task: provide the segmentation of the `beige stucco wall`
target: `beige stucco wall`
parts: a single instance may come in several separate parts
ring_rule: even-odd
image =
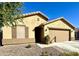
[[[31,38],[32,39],[27,38],[29,39],[6,39],[2,40],[2,42],[4,45],[17,44],[28,44],[26,43],[30,44],[28,43],[34,43],[35,41],[35,40]]]
[[[45,23],[48,22],[39,16],[37,15],[34,16],[30,16],[30,17],[23,18],[23,22],[25,23],[21,23],[19,22],[16,24],[20,25],[24,25],[28,27],[29,27],[29,38],[35,38],[35,30],[34,32],[35,27],[39,26],[41,23]],[[39,17],[39,21],[37,20]]]
[[[48,29],[46,30],[48,31],[44,31],[44,36],[48,35],[49,33],[49,29],[47,27],[59,28],[70,29],[71,29],[71,36],[72,40],[75,40],[75,31],[70,27],[62,21],[60,20],[58,20],[58,21],[50,23],[44,26],[44,30]]]
[[[12,32],[12,28],[8,26],[4,26],[3,29],[3,39],[12,39],[12,34],[11,36]]]
[[[24,23],[26,26],[29,26],[29,38],[34,38],[35,37],[35,33],[34,28],[38,26],[42,23],[43,23],[47,22],[42,18],[37,15],[35,16],[33,16],[25,18]],[[36,20],[39,18],[39,21]]]
[[[34,32],[34,29],[36,26],[39,26],[41,23],[44,23],[47,22],[44,18],[41,17],[39,15],[34,15],[34,16],[25,17],[25,18],[23,18],[23,21],[25,23],[17,22],[17,25],[24,25],[30,28],[28,28],[28,32],[29,34],[28,35],[29,37],[28,38],[34,38],[33,40],[29,40],[29,41],[33,41],[34,42],[34,39],[35,39],[35,32]],[[9,40],[9,39],[12,39],[12,28],[8,26],[7,28],[6,26],[3,27],[3,42],[6,42],[4,44],[6,43],[7,44],[7,42],[9,43],[9,42],[11,42],[12,40]],[[14,42],[16,42],[16,40],[13,40]],[[39,18],[39,21],[37,19]],[[22,41],[20,40],[20,41]],[[7,40],[7,41],[6,41]],[[19,41],[19,40],[18,41]],[[25,40],[24,41],[25,41]]]

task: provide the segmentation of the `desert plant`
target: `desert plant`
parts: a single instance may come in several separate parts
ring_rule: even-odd
[[[42,52],[41,55],[42,56],[48,56],[47,52],[48,53],[49,52],[44,51],[46,52]]]
[[[49,54],[47,51],[43,51],[45,52],[42,52],[40,56],[52,56],[52,53]]]
[[[45,35],[45,44],[49,44],[50,42],[50,38],[48,34],[46,37]]]
[[[65,56],[79,56],[79,53],[77,52],[68,52],[66,53],[67,52],[63,53],[60,55]]]
[[[31,48],[31,45],[29,44],[24,48]]]

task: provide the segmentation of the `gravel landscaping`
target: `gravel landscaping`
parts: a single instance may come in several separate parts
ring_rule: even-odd
[[[0,55],[7,56],[26,56],[33,55],[31,56],[35,55],[39,55],[39,54],[41,50],[38,46],[37,48],[35,44],[33,44],[32,43],[31,48],[27,48],[25,47],[29,44],[22,44],[18,45],[8,45],[1,47],[0,48]]]
[[[79,41],[71,41],[67,42],[59,43],[48,44],[50,45],[40,44],[34,43],[30,44],[26,44],[12,45],[8,45],[0,46],[0,56],[59,56],[63,54],[61,53],[68,52],[79,52]]]
[[[55,48],[55,47],[44,48],[40,48],[40,47],[36,45],[38,44],[31,44],[31,47],[25,47],[29,45],[27,44],[20,44],[18,45],[7,45],[0,47],[0,56],[42,56],[43,54],[44,53],[48,55],[57,56],[55,55],[60,55],[60,51],[56,49]]]

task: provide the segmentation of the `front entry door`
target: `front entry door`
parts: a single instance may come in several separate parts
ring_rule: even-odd
[[[36,27],[35,30],[35,37],[36,43],[41,43],[41,42],[43,35],[43,29],[39,27]]]

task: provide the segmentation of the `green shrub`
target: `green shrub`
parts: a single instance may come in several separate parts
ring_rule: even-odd
[[[31,48],[31,45],[29,44],[24,48]]]
[[[52,56],[52,53],[49,54],[46,50],[45,52],[42,52],[40,56]]]
[[[49,44],[50,42],[50,38],[48,34],[46,37],[45,35],[45,44]]]

